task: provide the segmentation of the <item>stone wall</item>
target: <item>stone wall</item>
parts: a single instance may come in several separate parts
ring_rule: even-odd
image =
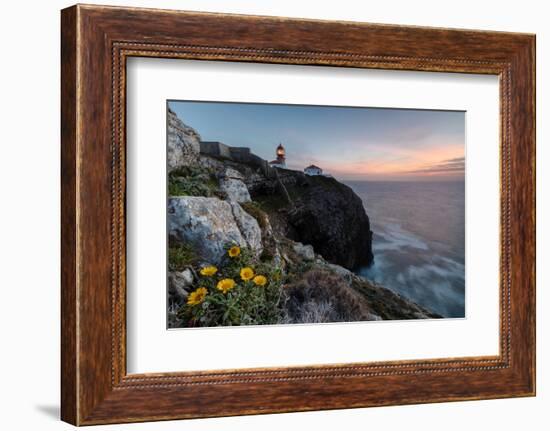
[[[261,173],[268,178],[276,178],[275,168],[271,167],[268,162],[255,154],[251,152],[250,148],[246,147],[232,147],[217,141],[200,141],[200,151],[201,155],[215,158],[216,159],[222,158],[232,162],[243,163],[260,169]],[[212,159],[207,160],[203,157],[203,161],[211,164],[215,161]]]
[[[231,159],[231,148],[223,143],[215,141],[200,141],[200,152],[207,155],[224,158]]]
[[[248,163],[249,162],[251,157],[251,153],[250,148],[246,147],[229,147],[231,159],[238,162]]]

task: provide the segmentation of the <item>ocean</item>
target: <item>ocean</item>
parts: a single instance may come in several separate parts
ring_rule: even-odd
[[[360,196],[370,220],[373,237],[374,263],[369,267],[361,268],[357,273],[394,291],[435,312],[449,318],[465,317],[465,183],[448,181],[444,182],[396,182],[346,181],[349,186]]]

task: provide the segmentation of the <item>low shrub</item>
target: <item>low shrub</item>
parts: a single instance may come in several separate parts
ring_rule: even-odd
[[[361,296],[347,285],[342,278],[328,271],[316,269],[312,269],[304,273],[299,279],[285,287],[283,303],[284,313],[283,323],[311,323],[344,322],[371,320],[372,316],[366,299]]]
[[[271,261],[264,262],[256,258],[249,249],[236,246],[226,246],[227,253],[219,266],[194,266],[197,276],[187,298],[187,302],[181,306],[173,318],[187,327],[205,327],[273,324],[347,322],[372,320],[373,314],[368,298],[351,288],[342,277],[327,270],[317,268],[314,262],[297,261],[286,265],[285,273]],[[178,257],[173,264],[189,261],[190,255],[180,247],[174,255]]]
[[[170,173],[168,179],[168,194],[171,196],[201,196],[205,197],[218,196],[221,192],[216,176],[210,169],[199,167],[183,167],[175,170]]]
[[[168,250],[168,265],[169,271],[182,271],[185,267],[194,265],[197,261],[197,256],[194,250],[190,244],[178,243],[170,243]]]
[[[195,283],[186,303],[178,312],[178,317],[191,326],[199,326],[203,327],[220,326],[274,324],[280,322],[282,310],[280,305],[281,299],[281,274],[279,269],[267,264],[257,261],[249,250],[232,245],[227,247],[227,253],[220,267],[210,266],[201,267],[198,272],[199,278]]]

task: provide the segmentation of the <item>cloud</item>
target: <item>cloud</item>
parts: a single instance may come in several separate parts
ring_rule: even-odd
[[[461,174],[464,175],[465,169],[465,157],[459,157],[457,158],[447,159],[435,164],[425,166],[415,170],[407,171],[403,172],[404,174],[437,175],[449,175],[456,176]]]

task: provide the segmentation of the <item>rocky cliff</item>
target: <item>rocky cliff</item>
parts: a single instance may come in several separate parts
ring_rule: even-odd
[[[168,109],[167,118],[167,163],[169,172],[185,166],[191,166],[197,163],[200,149],[200,135],[192,128],[184,124],[177,116],[174,112]]]
[[[333,178],[321,176],[308,176],[299,171],[279,170],[278,179],[264,179],[263,182],[256,177],[250,185],[252,198],[261,203],[276,221],[280,234],[300,242],[312,245],[314,249],[328,261],[352,269],[368,265],[373,261],[372,244],[372,235],[369,218],[365,211],[361,200],[352,189]],[[277,180],[281,182],[288,193],[289,200],[280,191],[276,185]]]
[[[169,198],[167,208],[169,223],[169,235],[179,243],[188,243],[193,244],[195,252],[201,260],[210,264],[219,264],[225,252],[224,248],[225,244],[235,244],[241,247],[250,249],[256,256],[260,255],[263,249],[260,228],[256,219],[244,211],[237,202],[224,200],[214,197],[179,196]]]
[[[358,196],[347,186],[332,178],[320,176],[308,176],[301,172],[283,169],[267,168],[265,163],[229,160],[200,153],[200,135],[168,111],[168,153],[169,195],[167,204],[169,239],[169,327],[178,327],[191,325],[212,326],[223,324],[299,323],[369,320],[430,318],[438,316],[397,294],[354,274],[351,270],[371,263],[373,259],[370,221]],[[199,270],[207,265],[216,265],[221,276],[226,277],[231,274],[239,280],[234,261],[227,261],[229,245],[241,247],[240,265],[250,265],[268,275],[265,293],[251,301],[247,292],[241,299],[248,305],[237,306],[232,302],[231,308],[219,314],[210,314],[207,302],[201,309],[186,306],[190,292],[202,289],[206,280],[199,275]],[[213,288],[211,292],[211,307],[219,307],[226,298]],[[237,296],[230,300],[242,304]]]

